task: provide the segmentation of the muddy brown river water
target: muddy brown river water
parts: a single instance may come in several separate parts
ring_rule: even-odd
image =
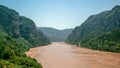
[[[43,46],[32,48],[27,52],[26,51],[27,56],[29,56],[36,59],[36,60],[42,64],[43,68],[120,68],[120,53],[116,53],[106,52],[94,50],[83,48],[77,47],[73,45],[71,45],[61,42],[53,42],[52,44],[45,46]]]

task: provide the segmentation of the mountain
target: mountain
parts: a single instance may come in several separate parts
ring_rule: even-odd
[[[50,43],[50,42],[43,34],[40,30],[38,30],[36,26],[32,20],[26,17],[18,15],[20,14],[14,10],[9,8],[2,5],[0,5],[0,68],[42,68],[40,64],[34,59],[30,58],[25,55],[25,51],[26,51],[31,47],[33,47],[41,45],[46,45]]]
[[[120,27],[120,6],[116,6],[111,10],[105,11],[95,15],[91,15],[84,23],[74,29],[70,35],[68,37],[66,41],[67,43],[79,45],[83,47],[87,47],[88,48],[102,50],[116,52],[120,52],[120,46],[119,41],[120,43],[120,37],[119,39],[120,35],[119,31]],[[112,40],[114,39],[116,38],[116,40]],[[114,36],[115,35],[117,36]]]
[[[51,42],[56,42],[65,41],[67,37],[72,31],[72,29],[68,29],[60,30],[48,27],[41,27],[37,28],[39,29],[49,38]]]
[[[19,30],[19,36],[24,38],[25,39],[33,45],[35,46],[40,45],[46,45],[50,43],[50,42],[43,34],[40,30],[38,30],[36,26],[32,20],[28,18],[21,16],[19,18],[19,22],[18,26]]]
[[[36,26],[32,20],[26,17],[22,16],[19,15],[19,13],[12,9],[10,9],[6,7],[1,5],[0,8],[0,24],[5,32],[12,36],[16,38],[21,37],[22,37],[26,40],[30,42],[31,44],[36,45],[45,45],[51,42],[49,42],[49,41],[43,34],[40,30],[38,30]]]

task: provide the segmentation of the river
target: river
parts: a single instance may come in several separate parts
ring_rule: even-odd
[[[103,51],[94,50],[83,48],[78,47],[74,45],[70,45],[63,42],[53,42],[53,43],[46,46],[43,46],[32,48],[28,51],[27,50],[26,55],[36,59],[36,60],[42,64],[43,68],[120,68],[120,53],[105,52]]]

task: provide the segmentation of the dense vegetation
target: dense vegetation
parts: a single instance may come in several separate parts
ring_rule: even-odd
[[[45,37],[41,31],[37,29],[33,21],[28,18],[24,17],[19,15],[19,13],[12,9],[10,9],[4,6],[0,5],[0,68],[42,68],[42,67],[36,60],[26,56],[25,54],[25,50],[26,51],[31,47],[33,47],[39,45],[45,45],[50,43],[48,39]]]
[[[25,51],[29,49],[32,45],[28,42],[23,39],[24,38],[16,38],[18,39],[13,38],[6,33],[0,28],[0,68],[31,68],[29,67],[33,68],[31,67],[36,68],[41,68],[41,65],[35,60],[26,56],[24,53]]]
[[[95,37],[91,39],[83,40],[81,43],[83,47],[85,47],[93,49],[97,49],[106,51],[115,52],[120,52],[120,29],[115,29],[109,32],[106,32],[105,34]]]
[[[66,29],[60,30],[52,28],[46,27],[39,27],[41,28],[37,28],[39,29],[49,38],[51,42],[61,42],[65,41],[67,37],[72,31],[72,29]]]
[[[101,50],[108,51],[116,52],[120,52],[120,41],[119,43],[120,39],[119,37],[120,35],[120,6],[116,6],[111,10],[102,12],[98,14],[90,16],[82,25],[75,28],[72,32],[73,33],[68,36],[70,37],[68,37],[66,42],[72,44],[80,45],[80,46],[89,48]]]

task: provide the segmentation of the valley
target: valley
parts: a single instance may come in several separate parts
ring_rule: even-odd
[[[66,0],[66,2],[60,0],[60,2],[58,1],[37,1],[39,2],[31,1],[25,1],[19,0],[22,2],[15,1],[11,1],[7,2],[6,0],[1,0],[0,3],[0,57],[0,68],[120,68],[120,2],[119,5],[117,1],[116,0],[116,4],[112,4],[113,2],[108,0],[104,6],[97,6],[97,2],[102,4],[99,5],[103,5],[104,2],[98,2],[98,0],[95,2],[90,1],[89,4],[93,4],[95,6],[89,5],[88,6],[88,1],[86,1],[84,6],[84,1],[70,1]],[[112,6],[107,6],[108,2]]]

